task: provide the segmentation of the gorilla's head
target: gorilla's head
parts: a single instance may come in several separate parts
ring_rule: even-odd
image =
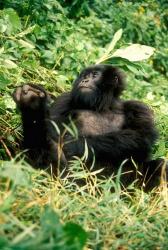
[[[82,71],[79,76],[75,81],[72,91],[72,105],[76,108],[83,109],[98,110],[100,111],[105,110],[113,106],[113,105],[119,97],[124,88],[124,78],[122,72],[117,68],[110,65],[95,65],[87,68]]]

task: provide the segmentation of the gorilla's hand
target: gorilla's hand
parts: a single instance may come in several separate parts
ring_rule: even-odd
[[[25,84],[25,85],[17,87],[12,96],[18,107],[22,109],[23,108],[29,108],[35,110],[39,109],[40,106],[44,103],[47,98],[47,94],[45,90],[44,90],[42,86],[31,84]]]

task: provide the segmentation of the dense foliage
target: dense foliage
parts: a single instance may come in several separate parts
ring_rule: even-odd
[[[22,136],[20,124],[20,119],[11,96],[13,89],[20,84],[27,82],[40,83],[56,95],[71,87],[73,81],[78,73],[83,67],[94,63],[103,56],[116,31],[123,28],[123,35],[117,44],[116,49],[133,42],[153,46],[156,50],[154,56],[141,64],[144,73],[130,68],[133,73],[127,70],[128,86],[124,94],[125,98],[140,99],[147,103],[154,109],[157,125],[160,132],[160,138],[153,150],[153,157],[166,157],[168,146],[168,110],[167,71],[168,66],[167,53],[168,4],[165,0],[160,1],[152,0],[148,1],[74,0],[69,1],[63,0],[58,1],[54,0],[8,0],[0,1],[0,152],[1,175],[0,198],[0,249],[81,249],[86,242],[86,233],[77,223],[81,225],[88,233],[88,246],[92,249],[146,249],[165,249],[168,244],[167,239],[168,223],[167,210],[168,206],[166,198],[167,190],[165,186],[155,197],[136,190],[134,198],[120,190],[119,184],[112,181],[102,182],[97,180],[95,176],[84,173],[88,181],[84,189],[78,188],[68,180],[64,182],[52,180],[45,174],[24,166],[23,162],[16,164],[12,159],[20,150],[18,144]],[[108,192],[113,184],[116,190],[115,195]],[[54,208],[44,208],[46,204],[50,204]],[[61,222],[55,214],[54,209],[60,216]],[[80,165],[78,161],[72,165],[76,169],[75,164]]]

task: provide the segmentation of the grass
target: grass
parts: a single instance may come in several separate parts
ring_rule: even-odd
[[[167,211],[168,207],[167,187],[163,184],[158,189],[154,190],[150,193],[145,193],[141,190],[134,189],[132,185],[128,191],[121,190],[119,183],[115,183],[112,178],[105,180],[98,180],[95,174],[90,174],[85,170],[81,170],[77,173],[86,180],[86,184],[81,187],[77,185],[72,180],[72,176],[63,180],[58,177],[55,181],[43,171],[36,171],[25,165],[24,161],[16,164],[14,161],[11,163],[5,163],[1,170],[0,223],[0,249],[6,250],[21,249],[82,249],[83,243],[85,243],[86,234],[81,227],[83,227],[87,233],[87,242],[84,249],[167,249],[168,239],[168,215]],[[68,222],[74,227],[74,236],[72,226],[70,232],[72,235],[68,236],[66,232],[62,232]],[[71,244],[67,244],[67,236],[71,239]],[[110,192],[113,187],[115,192]],[[77,177],[76,171],[74,174]]]

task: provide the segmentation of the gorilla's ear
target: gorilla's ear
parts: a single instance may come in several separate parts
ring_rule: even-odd
[[[104,79],[106,81],[107,85],[112,85],[110,86],[116,87],[118,86],[120,79],[120,75],[119,77],[118,72],[113,72],[113,71],[111,68],[109,69],[105,72]]]

